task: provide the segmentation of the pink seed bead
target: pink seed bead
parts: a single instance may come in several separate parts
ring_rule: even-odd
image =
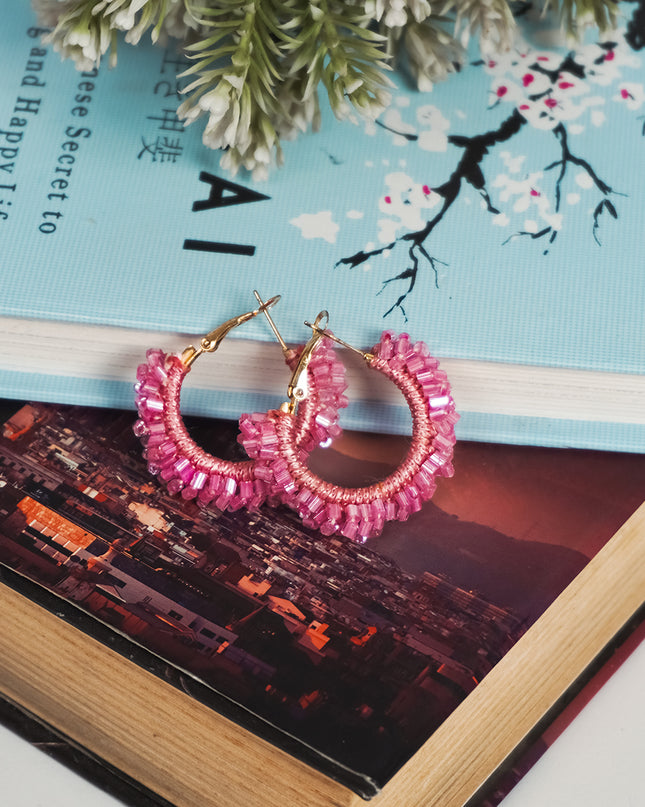
[[[266,437],[262,442],[257,451],[256,457],[260,459],[272,459],[276,452],[278,445],[278,439],[275,433]]]
[[[332,535],[338,531],[338,524],[330,520],[326,520],[321,523],[318,528],[322,534],[328,536]]]
[[[176,454],[176,448],[174,444],[171,440],[167,440],[160,444],[157,450],[159,451],[160,455],[166,458],[174,457]]]
[[[338,504],[334,502],[330,502],[327,506],[326,510],[327,510],[328,517],[331,521],[336,523],[339,522],[343,514],[341,508]]]
[[[344,524],[340,528],[341,534],[350,539],[354,539],[358,533],[358,519],[347,519]]]
[[[439,468],[445,463],[445,459],[440,452],[436,451],[420,466],[425,470],[432,476],[433,476],[437,473]]]
[[[197,493],[202,490],[208,478],[206,473],[197,469],[194,474],[191,480],[190,485]]]
[[[372,506],[368,503],[361,503],[359,506],[359,514],[362,521],[366,522],[370,522],[372,519]]]
[[[315,424],[323,430],[329,429],[335,421],[336,417],[334,412],[328,408],[320,410],[316,415],[315,420]]]
[[[246,503],[244,499],[239,495],[233,495],[229,500],[227,505],[227,509],[232,512],[239,510],[244,507]]]
[[[426,343],[422,341],[419,341],[413,344],[413,350],[421,356],[425,358],[429,358],[431,354],[429,349]]]
[[[140,438],[147,433],[147,427],[145,423],[140,419],[135,422],[133,426],[133,431],[136,436]]]
[[[184,486],[184,482],[177,478],[173,478],[168,482],[167,486],[168,492],[172,495],[176,495],[180,491],[181,491]]]
[[[323,505],[316,513],[312,515],[312,520],[315,527],[319,528],[323,523],[328,521],[328,517],[327,512],[325,507]]]
[[[284,460],[278,460],[273,465],[273,473],[276,483],[282,487],[286,486],[291,482],[291,478],[287,464]]]
[[[431,474],[422,467],[414,478],[414,483],[426,501],[432,496],[436,489],[436,484]]]
[[[354,504],[348,504],[346,508],[346,515],[347,519],[358,520],[360,517],[360,510],[358,505]]]
[[[395,355],[403,356],[410,351],[410,347],[409,336],[407,333],[401,333],[395,343]]]
[[[151,369],[151,376],[157,383],[162,384],[166,382],[168,378],[168,376],[162,364],[156,364]]]
[[[167,482],[171,480],[176,477],[174,467],[174,463],[169,463],[161,464],[159,474],[160,478]]]
[[[257,479],[269,484],[273,483],[274,479],[273,470],[269,466],[263,465],[256,465],[254,472]]]
[[[165,361],[165,354],[162,350],[158,349],[151,348],[146,351],[146,358],[149,365],[152,366],[163,365]]]
[[[441,434],[437,434],[433,440],[433,445],[437,451],[441,451],[444,455],[448,455],[451,453],[454,443],[454,437],[448,436]]]
[[[395,503],[391,500],[387,500],[384,504],[385,504],[385,520],[387,521],[394,520],[396,517],[397,508]]]
[[[217,509],[223,512],[227,509],[229,504],[232,497],[224,492],[219,496],[217,498],[214,503]]]
[[[249,458],[256,459],[258,455],[260,449],[260,445],[259,441],[251,438],[244,437],[243,440],[238,440],[241,444],[243,441],[244,448]]]
[[[324,506],[324,502],[321,498],[316,495],[315,494],[308,504],[309,512],[313,515],[320,512]]]
[[[436,416],[439,412],[443,413],[447,407],[451,404],[451,398],[448,394],[443,396],[431,398],[428,402],[431,417]]]
[[[149,395],[142,403],[145,413],[158,413],[163,412],[164,407],[164,403],[162,399],[156,396]]]
[[[155,419],[147,423],[147,432],[151,435],[153,435],[165,437],[166,433],[166,429],[165,425],[161,419],[156,419]]]
[[[153,395],[157,395],[159,391],[159,384],[157,383],[148,375],[147,379],[143,382],[140,385],[139,393],[143,396]]]
[[[200,505],[205,507],[211,502],[214,497],[209,492],[206,485],[198,494],[197,500]]]
[[[413,351],[411,349],[404,357],[405,362],[408,369],[411,373],[415,374],[420,371],[422,371],[425,365],[423,358]]]
[[[262,504],[266,497],[268,492],[267,486],[260,480],[255,479],[253,483],[254,490],[253,495],[248,501],[247,506],[251,509],[256,509]]]
[[[313,499],[315,494],[310,490],[306,488],[300,491],[296,497],[296,501],[297,503],[306,507],[311,500]]]
[[[194,470],[189,460],[185,458],[180,458],[175,463],[173,467],[176,475],[181,479],[184,484],[188,484],[193,476]]]
[[[382,340],[378,349],[378,357],[386,361],[390,360],[394,354],[394,344],[390,340],[384,341]]]
[[[152,434],[147,437],[149,447],[156,447],[162,444],[165,440],[165,435],[157,433],[158,434]]]
[[[252,481],[247,480],[239,482],[239,495],[242,500],[246,501],[251,500],[254,494],[254,487]]]

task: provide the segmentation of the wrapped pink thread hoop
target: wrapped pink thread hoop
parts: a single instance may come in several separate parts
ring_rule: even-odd
[[[277,296],[263,303],[256,291],[257,300],[261,303],[257,309],[229,320],[202,338],[199,347],[190,346],[180,355],[170,355],[158,349],[147,350],[145,362],[138,367],[135,399],[139,415],[133,431],[144,443],[144,456],[151,474],[158,476],[171,494],[180,494],[185,499],[195,499],[202,507],[212,503],[219,510],[235,510],[245,506],[252,509],[260,506],[271,492],[269,487],[255,475],[253,460],[235,462],[215,457],[196,444],[187,431],[180,410],[181,387],[194,361],[202,354],[215,352],[223,339],[232,329],[262,312],[266,315],[283,348],[286,362],[292,370],[308,347],[288,349],[267,312],[281,298]],[[331,350],[321,350],[312,355],[308,365],[311,400],[298,419],[295,440],[310,451],[317,442],[323,442],[339,435],[338,408],[348,404],[342,393],[345,388],[344,369]]]
[[[275,496],[298,513],[305,525],[328,535],[339,533],[359,543],[379,534],[388,520],[405,520],[433,495],[436,487],[435,477],[453,475],[451,462],[455,440],[454,426],[458,418],[446,375],[423,342],[411,343],[407,334],[397,335],[386,330],[371,352],[362,354],[370,368],[387,376],[403,393],[412,414],[412,441],[408,454],[396,470],[382,481],[365,487],[346,488],[324,481],[306,467],[307,450],[295,443],[296,423],[296,402],[293,398],[279,410],[271,410],[260,423],[241,418],[241,441],[250,456],[256,458],[255,475],[269,485]],[[340,342],[327,331],[322,331],[314,323],[313,330]]]

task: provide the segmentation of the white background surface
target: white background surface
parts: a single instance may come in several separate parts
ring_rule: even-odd
[[[503,807],[643,807],[645,803],[645,642],[633,653],[503,802]],[[4,728],[0,726],[0,804],[4,807],[120,807],[121,802],[107,795]]]

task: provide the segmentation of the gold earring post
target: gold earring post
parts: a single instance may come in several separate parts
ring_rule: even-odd
[[[316,333],[333,341],[345,347],[363,357],[368,362],[374,359],[374,354],[360,350],[325,330],[320,328],[318,324],[318,317],[313,324],[307,321],[304,324],[312,329]]]
[[[316,347],[325,334],[324,330],[317,326],[324,320],[326,327],[329,317],[328,311],[322,310],[318,315],[315,321],[314,333],[303,349],[292,375],[288,387],[287,393],[289,398],[289,402],[283,405],[283,409],[294,415],[298,403],[308,397],[309,391],[309,387],[307,369]]]
[[[256,316],[261,312],[265,313],[268,308],[270,308],[280,300],[281,296],[277,295],[263,303],[256,309],[232,318],[219,326],[210,332],[201,339],[199,349],[191,345],[183,351],[181,358],[182,362],[188,367],[201,355],[206,352],[211,353],[216,351],[222,341],[231,330]]]
[[[279,332],[275,323],[268,311],[269,306],[265,306],[257,290],[254,290],[253,292],[268,322],[271,329],[279,343],[283,352],[285,355],[289,352],[289,348]]]

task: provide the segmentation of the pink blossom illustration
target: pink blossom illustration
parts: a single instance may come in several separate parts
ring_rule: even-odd
[[[460,150],[457,160],[446,179],[389,174],[379,203],[379,247],[369,243],[365,248],[336,262],[336,266],[355,268],[378,256],[388,256],[396,248],[407,251],[406,267],[383,281],[381,291],[395,290],[396,297],[383,316],[398,312],[407,320],[405,303],[425,270],[430,269],[434,284],[438,288],[438,258],[432,254],[432,238],[467,185],[476,191],[493,225],[514,229],[501,243],[525,237],[542,243],[545,256],[566,229],[567,213],[584,197],[590,204],[590,237],[601,246],[601,230],[607,219],[619,219],[618,197],[625,198],[623,193],[598,173],[590,160],[573,146],[571,138],[588,128],[604,126],[611,114],[611,104],[620,104],[633,113],[645,108],[645,87],[633,79],[633,71],[641,66],[636,50],[645,47],[643,23],[645,0],[640,1],[626,29],[615,32],[609,40],[582,45],[566,53],[536,49],[520,41],[507,54],[473,63],[491,77],[486,108],[508,108],[508,114],[496,128],[474,135],[451,133],[452,125],[437,107],[429,105],[420,108],[415,121],[406,120],[405,109],[387,113],[376,125],[399,146],[446,152],[449,145]],[[545,165],[530,167],[525,164],[526,155],[512,155],[509,143],[528,126],[555,143],[554,158]],[[484,175],[484,157],[496,152],[507,170],[495,176]]]

